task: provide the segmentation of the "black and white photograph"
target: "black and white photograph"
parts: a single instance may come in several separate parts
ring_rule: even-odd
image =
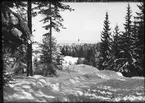
[[[2,45],[1,52],[2,50],[2,79],[1,83],[3,92],[1,94],[3,98],[0,101],[5,103],[10,102],[14,103],[19,102],[33,102],[43,102],[47,103],[54,102],[128,102],[145,102],[145,92],[144,49],[144,0],[23,0],[21,1],[17,0],[13,1],[3,0],[1,3],[1,17]]]

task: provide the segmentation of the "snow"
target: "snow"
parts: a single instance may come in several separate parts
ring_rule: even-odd
[[[103,79],[107,79],[108,80],[113,79],[122,80],[120,81],[125,81],[125,77],[119,72],[117,72],[109,70],[103,70],[96,72],[97,75]]]
[[[142,91],[144,90],[143,85],[136,82],[138,86],[132,90],[137,91],[133,94],[135,94],[135,96],[131,94],[126,95],[120,94],[123,93],[119,91],[123,91],[126,92],[130,90],[131,89],[112,87],[111,85],[109,86],[105,84],[108,80],[115,80],[113,79],[120,80],[117,82],[121,82],[120,79],[124,79],[126,81],[121,81],[128,83],[128,81],[144,81],[144,79],[132,78],[125,78],[118,73],[111,71],[103,70],[105,71],[100,71],[96,68],[87,65],[81,64],[73,66],[79,71],[77,72],[70,71],[71,76],[70,78],[69,73],[64,70],[60,71],[61,70],[58,71],[59,75],[59,76],[54,78],[50,77],[44,77],[40,75],[36,75],[29,77],[24,77],[20,79],[16,79],[15,83],[11,84],[5,89],[4,94],[5,94],[4,99],[8,101],[19,101],[23,100],[24,101],[28,101],[30,100],[36,102],[47,102],[47,100],[54,101],[52,100],[60,97],[60,96],[64,98],[64,94],[66,96],[71,94],[72,95],[76,96],[78,99],[78,96],[84,96],[84,99],[86,96],[90,96],[89,98],[104,100],[109,101],[113,101],[128,100],[132,101],[141,100],[145,100],[144,96],[143,98],[144,93]],[[113,98],[115,99],[111,99],[109,96],[115,95],[117,94],[119,95]],[[86,93],[83,88],[88,88],[88,92]],[[130,88],[134,86],[132,85],[137,85],[134,83],[129,85],[132,86],[127,88]],[[93,86],[93,85],[97,86],[91,90],[91,86]],[[69,101],[69,98],[65,97],[66,101]],[[103,82],[105,82],[103,85],[99,84]],[[108,82],[111,84],[112,82],[113,81]],[[94,93],[98,93],[98,94],[94,94]],[[63,100],[61,99],[61,101],[65,101]],[[80,99],[80,101],[84,101],[82,100]],[[99,95],[100,92],[101,95]]]
[[[39,75],[35,75],[30,77],[31,78],[35,78],[36,79],[43,78],[43,76]]]
[[[47,84],[46,80],[43,79],[39,79],[39,81],[43,83],[45,86]],[[48,81],[48,83],[49,83],[49,82]]]
[[[78,59],[78,57],[66,56],[64,56],[63,59],[63,64],[66,65],[72,65],[77,63]]]
[[[109,92],[98,90],[98,92],[100,92],[102,94],[107,94],[111,95],[113,93]]]
[[[116,72],[118,76],[119,76],[123,77],[122,73],[118,72]]]
[[[13,98],[20,99],[34,99],[34,98],[30,93],[23,91],[22,90],[22,94],[15,93],[13,96]]]
[[[74,66],[74,70],[81,74],[86,74],[96,72],[100,71],[96,68],[88,65],[81,64],[76,65]]]
[[[58,91],[59,91],[59,85],[61,84],[57,83],[56,84],[52,84],[50,85],[53,90]]]
[[[113,100],[117,102],[119,101],[122,100],[126,101],[129,100],[132,102],[133,101],[145,101],[145,97],[141,96],[126,96],[122,98],[118,97]]]
[[[49,98],[56,98],[54,96],[50,96],[46,95],[41,91],[38,91],[36,95],[36,96]]]
[[[78,95],[83,95],[83,92],[79,91],[76,91],[76,93],[80,94]]]
[[[28,89],[32,88],[28,85],[22,85],[22,88]]]

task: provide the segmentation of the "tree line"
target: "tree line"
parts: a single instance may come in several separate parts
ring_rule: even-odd
[[[90,49],[95,48],[93,49],[98,51],[100,43],[94,44],[85,43],[83,44],[78,44],[72,45],[74,44],[70,45],[66,45],[68,44],[61,46],[60,45],[60,49],[63,56],[64,55],[67,56],[65,55],[76,57],[81,57],[86,58],[87,54],[87,53]]]
[[[99,51],[100,45],[101,43],[92,44],[86,43],[83,44],[68,45],[59,46],[60,50],[62,54],[63,55],[65,56],[69,56],[81,58],[85,58],[86,60],[85,64],[92,65],[92,66],[96,66],[96,65],[95,63],[99,53],[101,52]]]
[[[144,48],[144,18],[144,12],[143,14],[144,8],[144,3],[141,3],[138,7],[140,10],[140,12],[136,13],[138,15],[134,17],[134,21],[131,20],[132,16],[132,13],[130,5],[128,3],[127,12],[127,13],[125,17],[124,30],[125,31],[121,31],[120,32],[119,27],[117,24],[116,26],[113,33],[110,32],[111,29],[110,28],[109,15],[107,11],[106,13],[106,17],[104,22],[104,26],[103,30],[101,34],[101,39],[102,43],[100,55],[98,63],[98,68],[103,70],[106,69],[111,70],[118,71],[122,72],[125,76],[144,76],[144,72],[143,74],[144,68],[144,62],[143,64],[144,58],[144,52],[143,54]]]
[[[137,16],[135,16],[133,17],[132,14],[131,8],[129,4],[128,5],[126,13],[124,27],[124,31],[120,31],[119,27],[117,24],[115,27],[112,33],[111,30],[109,18],[109,14],[107,11],[105,17],[103,30],[101,34],[101,42],[97,44],[91,44],[93,45],[86,44],[82,45],[70,46],[65,46],[61,47],[61,51],[63,55],[68,55],[76,57],[83,57],[87,59],[88,60],[88,64],[98,68],[98,69],[103,70],[112,70],[121,72],[126,76],[145,76],[144,73],[144,12],[143,14],[144,8],[144,3],[140,3],[142,4],[136,6],[139,8],[140,12],[136,12]],[[131,19],[132,17],[134,18],[133,22]]]

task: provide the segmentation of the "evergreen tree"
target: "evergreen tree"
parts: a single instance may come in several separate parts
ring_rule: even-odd
[[[63,9],[61,10],[67,10],[65,9],[73,10],[67,5],[63,5],[62,3],[58,2],[52,2],[49,1],[45,2],[39,2],[35,3],[39,6],[36,6],[40,9],[39,13],[45,16],[44,17],[41,21],[43,21],[43,23],[47,25],[43,26],[47,31],[48,29],[48,31],[45,35],[44,33],[45,39],[44,37],[43,43],[45,47],[44,49],[43,47],[43,57],[44,55],[43,59],[45,67],[49,68],[51,70],[47,70],[50,71],[50,74],[56,74],[52,66],[53,64],[54,66],[53,62],[54,64],[52,57],[53,59],[52,55],[53,57],[52,49],[53,49],[52,45],[56,43],[51,43],[53,42],[52,39],[52,29],[53,29],[58,32],[60,31],[60,27],[64,28],[62,24],[63,19],[62,18],[60,14],[59,13],[60,9],[59,8]],[[47,50],[47,54],[46,52]]]
[[[100,53],[98,64],[98,68],[103,70],[108,68],[106,67],[109,65],[110,59],[110,53],[111,47],[110,49],[111,37],[110,38],[111,34],[110,30],[111,30],[109,25],[110,25],[109,19],[108,16],[108,12],[106,12],[106,18],[105,16],[104,26],[103,30],[101,34],[101,42],[102,40]]]
[[[23,44],[26,48],[27,41],[28,43],[29,38],[31,35],[31,34],[28,27],[21,16],[22,15],[20,15],[16,12],[15,12],[10,9],[15,7],[17,10],[20,6],[25,7],[26,5],[26,4],[20,1],[4,1],[3,0],[1,9],[1,13],[2,21],[1,19],[2,27],[2,39],[3,53],[3,57],[4,65],[5,65],[4,67],[4,71],[7,71],[6,70],[8,65],[7,64],[5,60],[8,55],[6,54],[9,52],[10,53],[9,57],[13,56],[15,58],[17,58],[16,62],[21,65],[22,62],[25,62],[22,60],[26,60],[22,57],[25,56],[26,52],[27,51],[23,51],[23,49],[21,49],[21,47]],[[24,53],[19,52],[21,51],[25,53],[24,54],[23,56],[21,56],[19,54],[23,54]],[[10,50],[7,52],[5,52],[5,49],[9,49]],[[17,53],[15,52],[20,53],[16,55],[14,54]],[[4,72],[4,77],[6,76],[5,74],[6,72]],[[19,55],[19,57],[18,58],[14,56],[17,56]],[[5,56],[4,55],[7,55],[7,56]],[[4,82],[5,85],[5,80]],[[6,79],[7,77],[5,78]]]
[[[135,36],[133,34],[133,27],[131,19],[132,15],[130,14],[132,13],[129,3],[127,9],[127,14],[125,18],[126,21],[124,25],[125,30],[121,36],[121,43],[120,41],[121,47],[120,45],[121,51],[119,51],[123,54],[121,56],[118,60],[119,63],[120,61],[121,66],[120,71],[123,72],[124,75],[127,76],[137,75],[136,72],[137,74],[137,69],[135,67],[134,63],[135,59],[134,57],[134,53],[133,51],[135,47],[134,43],[136,40]]]
[[[136,40],[135,45],[136,43],[136,49],[135,47],[134,52],[136,60],[135,64],[138,71],[138,75],[145,76],[144,71],[143,73],[144,69],[144,56],[145,58],[144,53],[144,46],[145,48],[144,43],[144,4],[142,1],[140,5],[138,5],[139,10],[141,11],[136,13],[137,15],[137,16],[133,18],[135,18],[134,27],[134,31],[133,33],[137,39]]]
[[[111,45],[111,51],[113,55],[112,56],[112,60],[113,58],[112,63],[112,67],[113,65],[112,69],[114,69],[115,71],[119,71],[118,70],[120,66],[117,62],[116,64],[116,60],[120,57],[120,40],[121,42],[120,37],[121,33],[119,29],[119,27],[120,26],[116,25],[113,32],[113,39]]]
[[[113,32],[113,38],[112,47],[112,51],[114,51],[114,53],[113,53],[116,57],[117,58],[120,50],[119,47],[120,33],[121,33],[119,29],[119,27],[120,26],[116,25]]]
[[[136,12],[137,16],[135,17],[134,17],[136,21],[135,22],[136,26],[137,24],[138,32],[138,37],[140,45],[143,45],[144,43],[144,3],[143,2],[139,5],[137,5],[140,11],[141,12]]]
[[[95,49],[94,48],[90,48],[87,53],[87,55],[85,59],[87,60],[87,64],[92,66],[96,67],[95,52]]]
[[[27,47],[28,47],[27,50],[27,76],[30,76],[28,75],[32,76],[33,75],[32,64],[32,44],[31,37],[30,40],[31,42],[28,42]],[[28,2],[28,6],[26,7],[28,7],[27,11],[28,21],[28,25],[31,35],[32,33],[32,13],[31,8],[32,10],[32,4],[31,0],[29,1]]]
[[[44,42],[39,46],[43,49],[41,51],[42,53],[41,58],[41,62],[43,66],[42,69],[42,75],[45,76],[54,76],[55,75],[56,77],[56,70],[54,69],[57,69],[52,67],[52,66],[54,62],[53,54],[54,52],[52,51],[56,51],[56,44],[54,40],[54,38],[50,41],[49,37],[50,38],[48,35],[45,35],[42,42]],[[50,52],[50,50],[52,54],[51,55],[52,56],[50,60]],[[50,42],[52,42],[51,45],[51,49],[50,46]]]

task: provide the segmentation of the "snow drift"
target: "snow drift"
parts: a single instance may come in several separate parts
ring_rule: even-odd
[[[40,75],[36,75],[28,77],[18,78],[16,79],[15,83],[11,84],[9,84],[9,86],[4,87],[4,98],[5,102],[9,102],[7,101],[14,102],[65,102],[73,102],[71,101],[78,102],[82,101],[84,102],[89,101],[87,102],[94,101],[145,101],[144,92],[144,78],[140,79],[136,78],[127,78],[122,76],[121,73],[117,73],[113,71],[105,70],[100,71],[96,68],[86,65],[81,64],[73,66],[75,67],[74,69],[78,72],[70,72],[71,76],[70,78],[67,71],[58,71],[60,75],[59,76],[54,78],[48,77],[44,77]]]

